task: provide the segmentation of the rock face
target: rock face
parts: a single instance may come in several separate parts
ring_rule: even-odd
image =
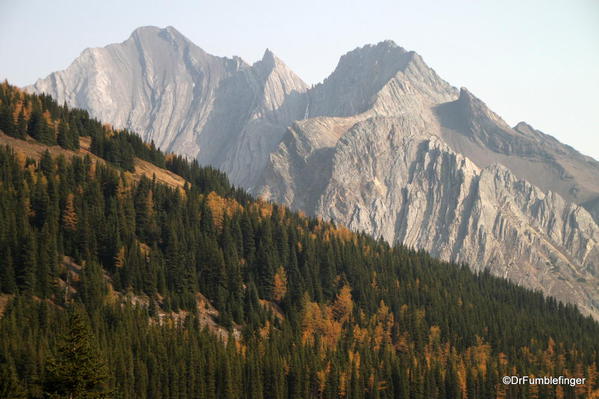
[[[343,56],[333,74],[311,89],[267,49],[262,60],[250,66],[239,59],[213,57],[191,43],[174,29],[140,28],[124,43],[86,51],[68,68],[39,81],[28,90],[48,93],[63,102],[90,110],[93,115],[117,126],[132,128],[164,149],[181,153],[225,170],[234,182],[264,197],[387,239],[424,249],[441,258],[469,263],[474,269],[484,269],[577,306],[599,320],[599,163],[522,122],[512,128],[466,89],[458,90],[443,80],[417,55],[388,41],[356,49]]]

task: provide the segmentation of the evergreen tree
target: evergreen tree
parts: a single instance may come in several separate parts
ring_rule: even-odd
[[[23,388],[19,382],[16,370],[14,365],[6,361],[6,359],[0,359],[0,398],[14,399],[25,398],[26,394]]]
[[[105,398],[109,396],[108,383],[108,370],[104,361],[98,353],[92,332],[82,311],[78,309],[72,309],[69,318],[69,329],[59,344],[55,356],[49,359],[47,367],[47,376],[44,381],[43,388],[45,394],[52,398],[59,398],[80,399]]]

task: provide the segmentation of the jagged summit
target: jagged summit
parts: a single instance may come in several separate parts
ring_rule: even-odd
[[[268,48],[264,51],[262,58],[252,66],[262,71],[267,74],[271,73],[276,69],[287,70],[295,76],[294,80],[301,81],[301,79],[279,58]]]
[[[352,78],[356,84],[368,76],[367,80],[374,81],[380,84],[387,81],[395,74],[399,71],[404,69],[410,61],[414,53],[407,51],[393,42],[394,41],[387,40],[374,45],[366,45],[355,49],[343,55],[340,59],[336,68],[333,72],[323,83],[324,86],[332,81],[346,81]]]
[[[389,39],[386,39],[376,44],[375,46],[385,46],[391,48],[395,48],[400,47],[400,46],[396,44],[393,40]]]
[[[348,52],[341,56],[340,63],[349,58],[358,56],[362,57],[366,54],[372,55],[376,54],[381,55],[386,53],[393,57],[399,54],[414,53],[405,49],[397,44],[392,40],[387,39],[374,44],[366,44]]]
[[[427,103],[438,103],[454,99],[457,95],[456,90],[437,76],[435,72],[427,66],[415,52],[408,51],[389,40],[373,45],[366,45],[353,50],[342,56],[332,74],[310,92],[310,117],[319,116],[334,116],[343,117],[362,113],[372,110],[379,114],[391,115],[398,112],[403,106],[409,106],[407,101],[414,104]]]
[[[272,63],[276,62],[277,59],[274,54],[270,49],[266,48],[262,58],[262,61],[266,62],[270,62]]]

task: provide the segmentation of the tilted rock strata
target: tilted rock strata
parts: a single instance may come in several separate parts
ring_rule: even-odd
[[[599,229],[590,214],[583,208],[567,201],[553,192],[547,193],[517,177],[505,167],[496,164],[481,168],[465,157],[456,153],[438,136],[429,134],[425,125],[403,117],[388,118],[377,117],[358,122],[333,144],[309,133],[299,134],[300,123],[290,129],[290,135],[271,157],[271,168],[265,175],[264,193],[294,208],[305,209],[359,231],[366,231],[392,242],[400,242],[416,248],[422,248],[443,259],[469,263],[476,269],[489,268],[491,272],[569,302],[577,303],[584,311],[597,317],[599,273]],[[302,126],[309,126],[312,133],[327,124],[317,120]]]

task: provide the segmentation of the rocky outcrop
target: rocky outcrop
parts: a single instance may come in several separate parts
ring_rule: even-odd
[[[495,274],[576,305],[599,320],[599,163],[522,122],[512,128],[467,89],[457,90],[438,76],[419,56],[388,41],[356,49],[343,56],[333,74],[311,89],[268,49],[261,60],[250,66],[240,59],[210,56],[172,28],[140,28],[124,43],[86,51],[68,68],[39,81],[28,90],[45,92],[68,104],[88,109],[92,114],[117,126],[132,128],[164,149],[181,153],[226,171],[233,182],[267,198],[378,236],[428,251],[444,259],[467,263],[477,270],[488,269]]]

